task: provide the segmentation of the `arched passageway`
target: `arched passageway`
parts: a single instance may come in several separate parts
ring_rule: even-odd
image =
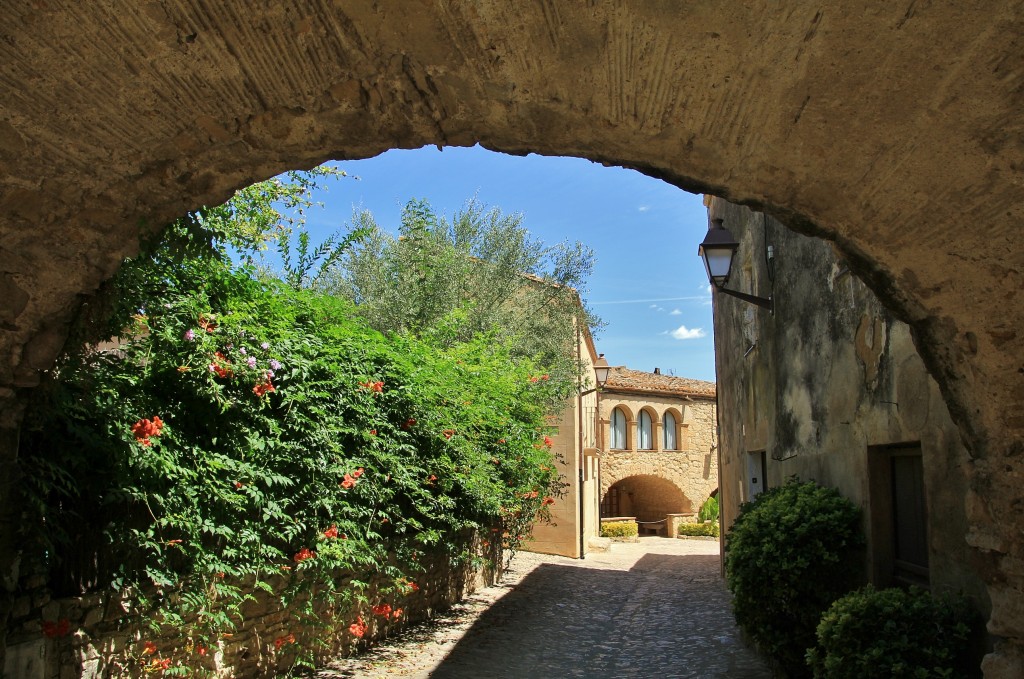
[[[679,514],[693,511],[693,504],[674,483],[661,477],[650,475],[635,475],[617,481],[611,485],[602,497],[602,516],[633,516],[641,523],[650,523],[663,521],[668,514]]]
[[[581,5],[544,0],[532,4],[367,2],[312,6],[298,2],[200,4],[172,0],[121,7],[78,3],[6,4],[0,12],[0,384],[0,466],[11,469],[20,418],[19,390],[32,387],[60,350],[73,309],[137,247],[139,237],[192,207],[222,201],[232,189],[291,167],[373,155],[388,148],[481,143],[494,150],[572,155],[633,167],[682,187],[763,207],[795,229],[831,239],[847,262],[911,328],[973,455],[972,490],[965,500],[972,525],[968,538],[990,583],[994,607],[989,629],[1003,642],[985,667],[989,676],[1013,676],[1024,664],[1024,577],[1017,565],[1024,560],[1024,510],[1017,501],[1024,468],[1024,336],[1018,330],[1024,320],[1024,251],[1016,235],[1024,215],[1024,58],[1021,2],[985,7],[857,2],[823,10],[797,2],[684,6],[671,2]],[[10,489],[17,480],[5,471],[0,499],[0,571],[8,578],[16,561]]]

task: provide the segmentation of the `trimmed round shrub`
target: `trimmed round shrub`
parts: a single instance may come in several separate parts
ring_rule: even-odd
[[[918,588],[877,590],[869,585],[839,599],[826,611],[817,629],[818,646],[807,651],[807,661],[817,679],[933,679],[978,676],[978,663],[972,652],[972,624],[975,616],[964,598],[938,597]]]
[[[601,527],[601,537],[617,538],[638,537],[638,524],[633,521],[622,521],[620,522],[611,522],[603,523]]]
[[[786,484],[761,493],[754,502],[742,504],[739,515],[726,537],[725,551],[727,583],[732,593],[734,614],[739,626],[792,677],[809,676],[804,653],[815,644],[815,632],[822,614],[836,599],[862,583],[864,539],[859,509],[834,489],[793,479]]]

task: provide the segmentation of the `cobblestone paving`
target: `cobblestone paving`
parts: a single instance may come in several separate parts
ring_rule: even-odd
[[[614,543],[610,552],[589,555],[584,561],[521,552],[500,585],[482,590],[445,615],[409,629],[359,657],[337,660],[316,675],[322,679],[376,679],[398,677],[413,679],[512,679],[656,677],[660,679],[694,678],[769,679],[772,673],[741,641],[730,612],[728,594],[719,573],[718,542],[649,537],[636,544]]]

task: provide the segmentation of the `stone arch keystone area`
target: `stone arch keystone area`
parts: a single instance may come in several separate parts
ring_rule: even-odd
[[[985,4],[852,2],[820,7],[794,1],[685,4],[663,0],[630,3],[366,1],[319,3],[272,1],[89,3],[55,0],[46,3],[8,2],[0,10],[0,470],[0,571],[6,579],[15,569],[11,495],[22,391],[34,386],[62,347],[73,308],[138,248],[138,238],[191,208],[224,200],[233,189],[287,169],[374,155],[390,148],[476,144],[503,152],[572,155],[640,170],[687,190],[706,192],[768,211],[795,230],[831,240],[853,270],[909,325],[971,452],[972,490],[965,500],[979,566],[989,583],[993,609],[988,628],[999,642],[984,666],[989,678],[1024,674],[1024,507],[1018,501],[1024,470],[1024,253],[1019,236],[1024,207],[1024,2],[1006,0]],[[705,225],[679,225],[692,231],[696,250]]]

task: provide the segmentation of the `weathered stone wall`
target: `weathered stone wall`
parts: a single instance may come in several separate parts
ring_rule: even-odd
[[[76,305],[138,248],[138,238],[191,208],[218,203],[243,184],[322,160],[369,157],[389,148],[481,144],[505,152],[574,155],[639,169],[676,185],[763,207],[796,230],[832,239],[851,267],[911,332],[973,459],[968,505],[971,543],[988,556],[977,564],[994,593],[993,628],[1009,639],[986,669],[992,677],[1024,676],[1024,506],[1017,501],[1024,478],[1024,320],[1024,252],[1018,234],[1024,219],[1024,48],[1024,15],[1017,0],[989,4],[848,2],[826,7],[799,2],[707,3],[425,2],[390,0],[311,5],[293,0],[227,0],[216,7],[182,0],[111,4],[57,0],[0,5],[0,460],[0,581],[17,581],[17,440],[22,404],[17,390],[32,387],[53,363]],[[0,621],[11,602],[0,596]]]
[[[404,611],[399,619],[387,621],[369,611],[369,605],[339,611],[316,605],[326,624],[321,630],[301,622],[297,612],[302,600],[282,608],[279,597],[256,589],[253,593],[254,600],[243,605],[243,620],[233,632],[215,640],[203,640],[204,653],[174,627],[157,634],[141,623],[129,600],[112,590],[75,597],[51,600],[41,582],[36,590],[22,594],[14,603],[4,672],[0,676],[21,679],[92,679],[102,677],[140,677],[152,675],[155,662],[170,658],[172,667],[185,667],[194,672],[205,670],[217,677],[244,677],[281,676],[293,665],[298,647],[312,648],[321,661],[335,654],[353,652],[409,624],[434,616],[479,587],[493,582],[495,573],[490,569],[476,570],[467,564],[453,565],[448,554],[433,554],[423,573],[413,579],[419,589],[403,596],[383,595],[378,599]],[[360,615],[369,628],[360,641],[347,628]],[[376,603],[375,586],[390,584],[372,577],[366,593],[371,603]],[[268,580],[278,593],[284,590],[285,579],[277,577]],[[476,551],[489,552],[494,546],[474,542]],[[155,643],[156,652],[145,653],[144,642]],[[344,588],[352,580],[351,575],[340,580]],[[319,647],[314,637],[326,643]]]
[[[718,465],[715,447],[716,409],[715,400],[701,398],[688,399],[624,393],[610,391],[602,394],[600,404],[603,441],[611,441],[610,422],[612,410],[621,406],[627,415],[627,449],[609,449],[604,452],[601,462],[601,497],[605,498],[609,488],[618,482],[635,477],[654,477],[666,480],[682,494],[682,503],[674,496],[671,488],[656,483],[640,482],[632,484],[639,489],[632,492],[648,496],[643,504],[664,513],[696,512],[700,505],[718,486]],[[653,450],[638,450],[636,439],[636,423],[640,410],[646,408],[651,413],[653,428]],[[672,412],[680,424],[676,450],[665,450],[663,445],[662,416],[666,410]],[[620,513],[632,515],[638,510],[631,504]]]
[[[775,298],[775,314],[721,294],[715,294],[715,336],[721,428],[721,511],[726,529],[735,519],[740,503],[752,499],[750,456],[766,452],[768,488],[783,484],[792,475],[835,487],[862,508],[869,545],[869,574],[884,585],[887,574],[877,569],[892,536],[885,536],[879,509],[890,501],[892,490],[871,491],[872,446],[921,442],[928,518],[927,529],[932,590],[968,593],[981,613],[989,614],[989,596],[975,565],[978,554],[965,541],[970,529],[964,499],[969,496],[967,475],[972,463],[933,379],[928,376],[907,325],[895,319],[826,243],[795,234],[764,215],[715,199],[708,208],[740,242],[728,288]],[[774,249],[774,282],[763,260],[767,244]]]

